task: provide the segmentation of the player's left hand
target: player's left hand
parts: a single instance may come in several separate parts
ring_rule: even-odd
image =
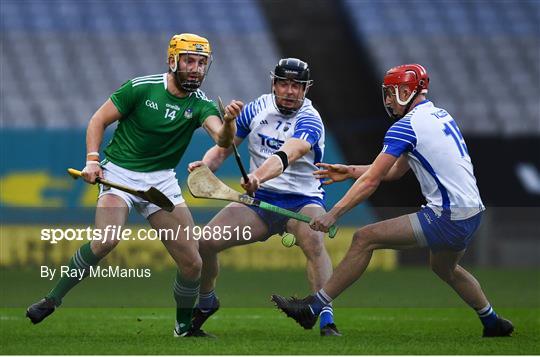
[[[188,164],[188,172],[190,173],[194,170],[199,167],[206,166],[206,164],[202,161],[195,161]]]
[[[322,183],[323,185],[327,185],[345,180],[351,177],[350,174],[348,165],[337,164],[317,163],[316,165],[321,169],[312,172],[316,179],[326,179]]]
[[[326,213],[322,215],[311,220],[310,225],[311,228],[316,231],[327,232],[331,226],[335,224],[336,220],[337,220],[335,216],[330,213]]]
[[[248,178],[249,182],[245,183],[243,178],[241,178],[241,185],[247,193],[251,195],[256,191],[259,189],[260,184],[260,180],[256,175],[252,174],[248,174]]]
[[[225,113],[223,119],[226,123],[231,122],[235,120],[237,116],[239,116],[244,105],[244,103],[240,101],[236,100],[232,100],[225,108]]]

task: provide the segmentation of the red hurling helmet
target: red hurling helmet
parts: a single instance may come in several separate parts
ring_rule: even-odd
[[[408,105],[414,97],[419,94],[424,94],[428,92],[429,78],[426,70],[421,64],[406,64],[404,65],[396,66],[387,71],[384,77],[382,88],[383,90],[383,101],[384,103],[388,88],[392,87],[396,96],[397,102],[401,105]],[[399,86],[407,86],[411,93],[409,97],[402,101],[399,95]],[[393,114],[389,113],[390,117],[396,118]]]

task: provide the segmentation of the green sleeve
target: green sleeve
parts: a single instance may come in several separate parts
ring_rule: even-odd
[[[135,102],[135,92],[132,85],[132,81],[130,80],[125,82],[122,86],[113,93],[110,98],[111,100],[122,115],[126,115],[126,114],[130,113],[133,108]]]
[[[199,119],[199,125],[202,125],[207,118],[212,115],[218,116],[219,117],[220,116],[216,103],[212,101],[207,100],[203,100],[202,103],[201,113]]]

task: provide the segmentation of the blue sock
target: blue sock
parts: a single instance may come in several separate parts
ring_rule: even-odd
[[[206,293],[200,293],[198,307],[204,312],[206,312],[211,309],[215,307],[217,302],[216,299],[215,291],[211,290],[210,292]]]
[[[322,311],[325,306],[330,304],[332,300],[332,298],[327,295],[325,291],[321,289],[314,295],[315,299],[313,303],[309,305],[314,315],[319,315]]]
[[[333,316],[333,309],[332,304],[328,304],[330,305],[325,306],[322,310],[319,317],[320,327],[321,328],[329,324],[333,324],[334,323]]]
[[[491,328],[495,327],[498,317],[494,310],[490,304],[487,305],[487,306],[479,310],[477,310],[478,315],[484,327]]]

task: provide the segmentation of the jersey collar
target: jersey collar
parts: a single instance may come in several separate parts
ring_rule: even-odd
[[[426,99],[416,104],[412,109],[413,109],[422,105],[423,105],[427,103],[432,103],[428,100]]]

